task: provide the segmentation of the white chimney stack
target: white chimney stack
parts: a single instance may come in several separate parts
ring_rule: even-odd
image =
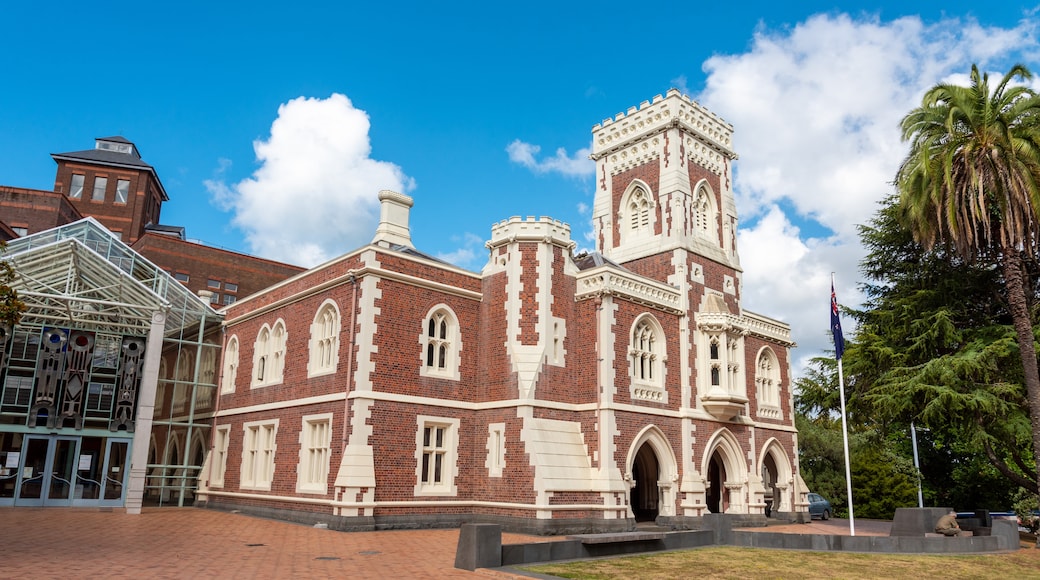
[[[380,222],[378,226],[372,243],[387,246],[396,244],[414,248],[410,238],[409,221],[409,212],[414,202],[409,196],[389,190],[381,190],[378,195],[381,204],[380,213]]]

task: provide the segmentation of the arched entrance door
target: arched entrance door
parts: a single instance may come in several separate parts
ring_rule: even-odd
[[[725,494],[724,483],[726,479],[726,469],[717,450],[712,455],[709,465],[708,472],[708,483],[707,496],[706,500],[708,509],[711,513],[723,513],[725,510]]]
[[[774,457],[770,454],[765,457],[762,467],[762,477],[765,494],[764,498],[766,506],[765,511],[767,517],[771,517],[774,511],[780,507],[780,495],[777,487],[778,475],[778,471]]]
[[[637,453],[633,462],[632,471],[634,486],[631,491],[631,506],[636,521],[654,521],[659,513],[659,487],[660,471],[658,459],[649,443],[644,443]]]

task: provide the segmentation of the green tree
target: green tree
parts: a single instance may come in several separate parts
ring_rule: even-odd
[[[991,91],[988,76],[980,73],[973,64],[968,87],[941,82],[925,93],[921,106],[911,111],[901,122],[903,139],[910,142],[910,150],[896,176],[903,219],[919,242],[929,249],[942,242],[967,262],[992,255],[1000,265],[1005,299],[1012,319],[1031,418],[1033,455],[1040,453],[1040,383],[1024,263],[1036,256],[1040,233],[1040,97],[1027,87],[1011,84],[1015,79],[1030,80],[1033,75],[1023,65],[1015,65]]]
[[[847,517],[847,504],[843,444],[840,422],[827,417],[808,418],[800,414],[796,414],[796,424],[799,435],[798,447],[801,475],[809,490],[820,494],[831,502],[834,515]]]
[[[847,517],[848,507],[843,439],[839,414],[840,410],[835,358],[818,356],[811,361],[806,374],[796,382],[796,423],[799,433],[799,462],[802,476],[809,488],[830,500],[834,515]],[[849,449],[853,499],[856,517],[891,519],[896,507],[916,506],[916,488],[917,474],[910,461],[898,449],[898,438],[886,438],[878,428],[881,424],[875,421],[862,398],[854,396],[847,405],[849,432]]]
[[[911,462],[893,451],[891,443],[878,437],[859,438],[854,453],[850,447],[850,468],[853,484],[853,498],[856,516],[869,519],[892,519],[898,507],[913,507],[917,505],[917,474]]]
[[[867,298],[864,310],[852,312],[858,322],[856,335],[846,353],[845,361],[854,391],[866,404],[871,418],[882,432],[906,434],[912,421],[931,430],[938,444],[963,454],[948,460],[964,463],[967,457],[980,455],[1013,484],[1035,490],[1036,469],[1031,464],[1031,428],[1012,320],[998,291],[1000,287],[999,269],[988,263],[968,263],[940,246],[927,250],[913,240],[910,230],[899,221],[899,207],[894,199],[888,199],[869,223],[860,227],[861,240],[869,253],[860,265],[867,281],[862,286]],[[972,480],[949,482],[959,488],[972,487]],[[935,473],[926,473],[925,483],[936,483]],[[924,471],[931,467],[922,461]]]

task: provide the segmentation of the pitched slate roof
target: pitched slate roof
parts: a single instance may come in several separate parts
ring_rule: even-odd
[[[103,149],[97,148],[72,152],[50,154],[55,161],[62,161],[85,162],[113,167],[120,167],[147,171],[152,175],[158,185],[163,201],[169,201],[166,191],[153,166],[141,160],[138,155]],[[120,136],[97,138],[96,142],[105,141],[127,144],[131,145],[132,151],[137,151],[134,143]]]

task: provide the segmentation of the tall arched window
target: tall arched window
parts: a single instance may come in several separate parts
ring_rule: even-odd
[[[287,335],[284,322],[279,318],[272,329],[265,324],[259,332],[254,346],[253,365],[254,369],[251,383],[251,387],[260,387],[282,382],[285,360]]]
[[[650,213],[652,205],[646,192],[641,188],[637,188],[632,194],[629,200],[628,208],[631,219],[629,225],[630,229],[634,231],[649,231],[650,223]]]
[[[641,238],[653,235],[655,222],[655,203],[648,187],[641,182],[637,181],[632,183],[622,199],[621,212],[621,234],[623,239]]]
[[[221,393],[234,393],[239,363],[239,345],[237,336],[232,335],[229,339],[226,347],[224,351],[223,374],[221,381]]]
[[[338,361],[338,338],[340,331],[340,319],[338,310],[332,301],[326,301],[318,310],[312,323],[309,350],[308,376],[320,375],[335,372]]]
[[[765,347],[760,352],[756,364],[756,373],[755,380],[757,392],[758,408],[759,414],[765,417],[776,418],[783,418],[780,403],[780,371],[778,359],[772,349]]]
[[[716,337],[712,337],[709,346],[709,358],[711,381],[711,387],[717,387],[721,386],[721,363],[719,339]]]
[[[441,305],[432,309],[424,320],[421,341],[423,351],[422,358],[421,375],[459,379],[459,354],[461,350],[461,343],[457,318],[448,306]]]
[[[270,353],[271,333],[269,327],[265,324],[258,334],[254,347],[254,367],[251,386],[262,386],[269,383],[270,373]]]
[[[276,323],[272,332],[272,354],[271,361],[273,364],[272,369],[271,383],[277,383],[282,382],[285,364],[287,335],[285,325],[282,320],[278,320]]]
[[[693,212],[693,224],[694,234],[718,244],[719,240],[717,212],[715,208],[714,196],[711,191],[706,185],[702,184],[696,190],[694,197],[692,210]]]
[[[666,393],[664,389],[664,361],[665,361],[663,332],[657,320],[652,315],[644,315],[637,320],[633,327],[629,349],[632,384],[630,393],[633,399],[661,402],[666,402]]]

